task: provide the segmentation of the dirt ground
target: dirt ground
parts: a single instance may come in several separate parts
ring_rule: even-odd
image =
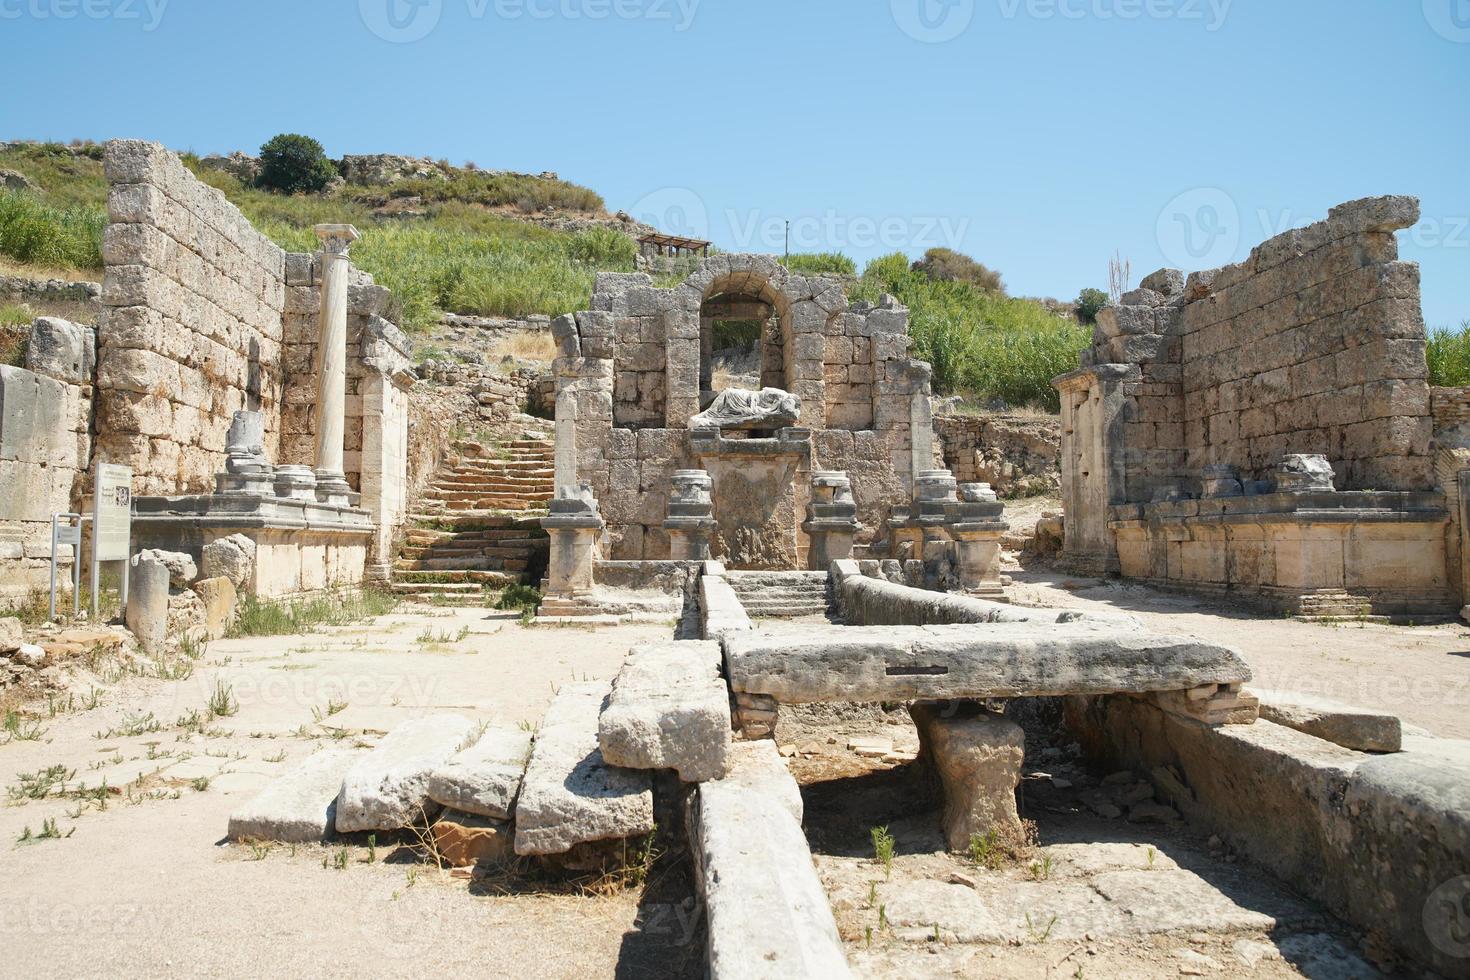
[[[702,924],[685,868],[656,869],[650,887],[597,896],[552,882],[499,879],[468,881],[424,864],[404,838],[330,846],[253,848],[222,839],[230,812],[298,758],[329,740],[368,745],[403,719],[445,710],[500,724],[536,724],[560,682],[611,677],[635,643],[669,636],[667,623],[589,630],[521,627],[508,613],[419,607],[366,624],[302,636],[212,643],[186,680],[77,678],[71,697],[40,713],[27,738],[0,739],[0,948],[7,952],[0,975],[33,977],[114,974],[414,976],[451,970],[532,973],[539,977],[699,977],[703,970]],[[1190,976],[1355,978],[1375,975],[1351,930],[1180,823],[1144,824],[1102,818],[1088,803],[1109,786],[1059,747],[1029,737],[1022,815],[1038,824],[1039,850],[997,869],[944,853],[935,804],[911,761],[918,741],[905,711],[841,707],[784,714],[778,735],[805,790],[808,836],[857,974],[875,977],[948,976],[1125,978]],[[1267,618],[1144,589],[1032,571],[1017,572],[1016,598],[1025,604],[1123,609],[1154,627],[1197,635],[1239,647],[1265,686],[1309,690],[1392,711],[1440,736],[1470,736],[1470,631],[1462,627],[1324,626]],[[896,841],[891,870],[874,861],[871,830],[886,824]],[[861,757],[848,744],[857,735],[893,743],[888,759]],[[210,720],[207,707],[224,690],[234,710]]]
[[[663,625],[599,630],[523,629],[506,614],[474,610],[424,610],[310,636],[225,641],[212,644],[188,680],[168,682],[131,678],[101,692],[94,708],[84,698],[41,722],[38,738],[0,745],[0,784],[8,788],[0,813],[0,976],[126,975],[390,977],[525,971],[543,977],[686,976],[703,955],[690,914],[674,897],[661,907],[633,890],[610,898],[551,893],[496,896],[496,883],[461,881],[413,859],[403,841],[375,846],[273,848],[264,853],[223,841],[229,813],[297,758],[327,739],[369,743],[403,718],[447,710],[498,723],[538,722],[557,684],[613,676],[632,644],[669,634]],[[191,712],[202,712],[220,683],[231,689],[239,709],[202,726],[187,724]],[[59,765],[66,784],[34,800],[35,775]],[[61,837],[18,842],[44,833],[49,820]]]

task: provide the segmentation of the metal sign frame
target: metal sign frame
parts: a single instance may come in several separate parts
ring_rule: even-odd
[[[92,526],[91,605],[92,620],[96,622],[99,616],[100,594],[100,566],[105,561],[122,562],[122,573],[120,595],[120,606],[125,612],[128,598],[131,551],[132,487],[133,474],[130,467],[98,461],[94,482]]]
[[[80,611],[80,600],[81,571],[83,563],[82,542],[83,516],[77,513],[61,513],[53,515],[52,526],[50,565],[50,594],[48,618],[52,622],[56,622],[57,572],[59,550],[63,545],[72,548],[73,602],[72,619],[76,619]]]

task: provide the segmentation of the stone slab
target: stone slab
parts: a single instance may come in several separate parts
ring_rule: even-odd
[[[457,715],[442,714],[406,722],[389,733],[378,746],[353,765],[344,778],[337,806],[336,827],[342,833],[397,830],[409,826],[431,804],[427,789],[430,776],[474,738],[478,731],[476,723]]]
[[[804,816],[804,805],[799,786],[792,775],[775,742],[770,740],[735,743],[731,745],[729,770],[719,781],[722,786],[752,796],[763,796],[787,812],[800,824]]]
[[[1234,650],[1186,637],[1154,634],[1109,623],[1080,621],[1068,623],[1007,623],[913,627],[820,628],[797,631],[772,630],[730,634],[722,638],[731,687],[735,692],[767,695],[782,703],[874,702],[1052,696],[1070,694],[1133,693],[1186,690],[1209,684],[1248,682],[1251,671]]]
[[[1260,718],[1327,740],[1349,749],[1372,752],[1397,752],[1401,750],[1403,734],[1401,720],[1391,714],[1345,705],[1328,699],[1289,692],[1252,690],[1253,694],[1260,700]]]
[[[784,793],[751,792],[744,779],[705,782],[698,787],[689,812],[689,835],[697,869],[697,878],[706,906],[708,974],[713,980],[763,980],[767,978],[839,978],[851,976],[826,893],[817,874],[802,827],[781,799]]]
[[[346,773],[365,753],[358,750],[327,748],[304,759],[289,772],[270,783],[261,793],[230,815],[227,835],[234,840],[261,840],[288,843],[311,843],[328,839],[335,829],[337,800]]]
[[[717,641],[678,641],[635,648],[613,683],[608,703],[599,717],[599,745],[607,763],[631,769],[675,769],[683,781],[695,783],[719,778],[726,770],[732,734],[728,689],[721,678],[722,650]]]
[[[562,855],[580,843],[628,838],[653,832],[654,824],[651,773],[608,766],[598,746],[598,719],[610,687],[599,681],[563,685],[549,709],[539,730],[516,808],[515,853],[522,855]]]
[[[486,731],[475,744],[457,754],[447,763],[433,772],[428,783],[428,795],[435,803],[466,813],[502,820],[509,820],[531,751],[533,736],[529,731],[506,728],[491,728]]]

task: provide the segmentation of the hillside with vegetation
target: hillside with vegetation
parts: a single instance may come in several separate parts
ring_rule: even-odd
[[[400,322],[411,334],[425,331],[444,313],[506,317],[561,313],[587,307],[597,271],[633,271],[637,249],[595,192],[550,175],[507,174],[439,163],[387,185],[347,182],[322,158],[297,164],[320,191],[284,194],[230,165],[238,158],[201,159],[186,153],[183,161],[200,179],[222,191],[264,234],[291,251],[315,249],[314,224],[350,221],[364,234],[352,251],[355,262],[396,293]],[[1075,367],[1090,338],[1090,322],[1107,294],[1085,289],[1077,304],[1007,297],[1001,274],[956,251],[934,248],[915,263],[901,253],[871,261],[860,274],[854,260],[837,252],[792,255],[787,264],[798,273],[839,275],[854,283],[853,298],[873,302],[889,292],[911,309],[916,354],[934,365],[935,392],[979,405],[1058,407],[1050,379]],[[10,171],[0,195],[0,273],[99,279],[107,190],[99,144],[11,144],[0,149],[0,175]],[[1429,356],[1435,383],[1463,383],[1470,378],[1470,324],[1433,332]],[[0,311],[0,320],[19,326],[28,312],[12,304]]]

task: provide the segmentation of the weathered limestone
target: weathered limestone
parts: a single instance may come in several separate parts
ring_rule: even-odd
[[[540,522],[551,539],[550,561],[547,575],[548,593],[554,596],[573,596],[591,591],[594,583],[593,574],[599,537],[606,526],[599,513],[598,503],[589,487],[584,484],[578,487],[558,487],[558,497],[550,502],[550,514]]]
[[[356,762],[344,777],[337,806],[336,829],[342,833],[381,830],[397,830],[408,826],[435,806],[428,796],[428,784],[433,773],[475,738],[479,728],[474,722],[456,715],[442,714],[406,722],[393,729],[373,750]]]
[[[973,838],[994,834],[999,841],[1020,843],[1024,835],[1015,800],[1024,761],[1024,733],[1020,726],[979,706],[950,703],[919,702],[909,707],[921,740],[920,760],[931,767],[941,786],[944,800],[943,827],[951,851],[966,852]]]
[[[163,562],[151,559],[137,559],[130,570],[128,599],[125,611],[125,622],[128,628],[137,638],[140,646],[145,652],[156,655],[164,653],[168,641],[169,569]]]
[[[351,489],[346,482],[344,460],[348,293],[350,271],[349,246],[361,236],[351,225],[318,225],[315,230],[322,243],[321,302],[319,326],[319,370],[315,420],[317,442],[315,464],[319,499],[328,503],[347,506]]]
[[[1326,456],[1318,455],[1289,454],[1284,456],[1281,463],[1272,473],[1272,480],[1278,493],[1334,493],[1334,472]]]
[[[203,605],[205,633],[210,641],[224,638],[237,620],[237,591],[232,581],[224,577],[199,579],[191,586]]]
[[[1387,713],[1348,706],[1328,699],[1288,692],[1254,690],[1254,694],[1260,701],[1260,717],[1264,720],[1318,737],[1349,749],[1367,752],[1393,753],[1401,751],[1403,738],[1401,719]]]
[[[621,668],[599,721],[599,743],[603,758],[611,765],[634,769],[675,769],[683,782],[696,783],[720,778],[727,769],[731,737],[729,692],[720,675],[722,653],[719,643],[711,641],[682,641],[635,648]]]
[[[345,775],[364,754],[359,750],[327,748],[292,764],[288,772],[271,783],[256,797],[231,814],[227,836],[236,841],[260,840],[287,843],[314,843],[328,839],[336,829],[336,808]]]
[[[239,589],[247,589],[253,580],[255,559],[257,550],[256,542],[242,534],[234,534],[208,543],[202,547],[201,571],[205,578],[226,578]]]
[[[853,497],[851,481],[845,473],[830,471],[816,471],[811,476],[811,498],[807,508],[807,518],[803,528],[810,539],[807,568],[816,571],[827,571],[833,562],[851,558],[856,537],[862,529],[857,519],[857,508]]]
[[[151,561],[160,563],[168,570],[170,588],[176,590],[185,588],[197,578],[198,573],[196,565],[192,558],[187,554],[156,549],[147,549],[142,551],[135,557],[135,561]]]
[[[1153,774],[1155,785],[1197,830],[1218,834],[1234,849],[1364,930],[1372,930],[1422,965],[1445,976],[1466,976],[1466,961],[1443,946],[1455,924],[1453,911],[1430,901],[1439,888],[1465,875],[1470,854],[1470,742],[1405,736],[1403,753],[1369,756],[1264,720],[1254,725],[1210,728],[1168,715],[1135,698],[1067,699],[1066,726],[1095,764],[1110,770],[1127,769]]]
[[[726,634],[723,639],[731,689],[740,693],[765,695],[785,704],[849,701],[877,702],[1051,696],[1066,694],[1171,691],[1184,691],[1211,684],[1236,684],[1250,680],[1250,670],[1234,650],[1188,638],[1153,634],[1112,622],[1083,620],[1066,623],[1022,622],[972,626],[829,628],[790,633],[777,631]]]
[[[776,743],[770,740],[737,742],[731,745],[728,771],[719,780],[721,787],[753,796],[764,797],[787,811],[799,825],[804,817],[804,805],[799,786],[789,771]]]
[[[598,717],[609,689],[605,683],[585,682],[564,685],[546,713],[531,756],[516,809],[515,853],[523,856],[564,854],[583,843],[631,838],[651,833],[654,828],[651,774],[608,765],[598,747]]]
[[[1000,538],[1010,528],[1004,517],[1004,506],[988,486],[970,483],[961,488],[949,470],[922,470],[916,477],[912,505],[894,508],[888,524],[896,556],[921,563],[923,587],[935,591],[959,590],[1001,596],[1003,583],[999,572]]]
[[[748,614],[725,575],[725,568],[717,562],[707,562],[700,580],[700,610],[703,639],[718,639],[728,632],[752,630],[754,626]]]
[[[673,474],[668,516],[663,525],[669,536],[671,560],[680,561],[686,560],[703,561],[710,558],[710,539],[718,525],[714,518],[711,495],[712,481],[708,473],[701,470],[678,470]]]
[[[851,976],[825,891],[817,875],[798,816],[791,811],[792,796],[799,800],[799,790],[772,747],[740,746],[730,774],[724,779],[703,783],[696,788],[688,813],[689,835],[708,923],[708,971],[712,980],[762,980],[773,977],[827,980]]]
[[[1089,620],[1113,622],[1123,629],[1138,628],[1138,622],[1125,614],[1025,608],[969,596],[946,594],[912,587],[865,575],[860,562],[842,561],[834,564],[833,575],[838,606],[847,624],[854,626],[923,626],[967,623],[1046,622],[1066,623]]]
[[[530,732],[507,728],[486,729],[476,743],[460,752],[432,773],[427,783],[427,794],[431,800],[450,809],[503,821],[511,818],[514,805],[531,752],[532,736]]]

